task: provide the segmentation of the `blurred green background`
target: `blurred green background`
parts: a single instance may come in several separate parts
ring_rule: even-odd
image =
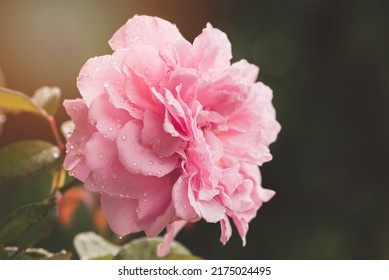
[[[199,223],[181,233],[177,238],[196,254],[209,259],[389,259],[389,147],[389,53],[389,1],[349,0],[229,1],[223,0],[170,1],[150,0],[138,1],[68,0],[0,0],[0,66],[4,73],[8,87],[31,94],[41,86],[59,86],[65,98],[79,97],[75,82],[79,70],[88,58],[111,53],[107,42],[115,31],[135,14],[155,15],[176,23],[183,35],[191,42],[208,22],[227,33],[233,47],[234,61],[244,58],[260,66],[260,79],[274,89],[274,104],[282,130],[276,143],[270,146],[275,159],[262,167],[263,186],[276,190],[277,195],[259,211],[257,218],[250,225],[246,247],[242,249],[240,239],[236,231],[228,244],[223,247],[219,242],[219,225]],[[0,188],[0,220],[17,207],[29,202],[42,200],[50,190],[44,175],[19,184]],[[1,147],[13,141],[34,138],[52,140],[45,122],[32,115],[8,116],[0,142]],[[71,240],[75,233],[92,229],[86,208],[81,207],[70,229],[57,229],[40,245],[56,252],[63,248],[72,250]],[[68,119],[62,107],[57,117],[59,123]]]

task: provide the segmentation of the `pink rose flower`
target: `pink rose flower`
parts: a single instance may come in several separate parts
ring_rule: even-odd
[[[231,46],[226,34],[208,24],[192,44],[185,40],[175,25],[157,17],[135,16],[117,31],[109,42],[114,54],[89,59],[80,71],[77,84],[83,99],[66,100],[64,104],[75,125],[75,130],[69,138],[64,166],[74,176],[84,182],[87,190],[101,193],[101,203],[112,230],[120,236],[142,231],[148,236],[156,236],[167,227],[165,241],[157,251],[160,256],[166,255],[177,232],[188,222],[193,223],[202,219],[211,223],[221,222],[221,243],[226,244],[232,233],[230,219],[234,222],[244,244],[249,222],[254,218],[261,205],[272,198],[274,191],[262,188],[258,166],[272,159],[268,146],[276,139],[281,126],[275,119],[271,89],[262,83],[256,81],[259,69],[245,60],[231,64]]]

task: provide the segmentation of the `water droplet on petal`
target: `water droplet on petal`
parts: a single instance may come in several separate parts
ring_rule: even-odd
[[[135,210],[137,214],[138,212],[139,214],[140,210],[138,208]]]
[[[127,137],[126,135],[122,135],[122,140],[125,141],[126,141]]]
[[[133,162],[134,167],[135,166],[138,166],[138,163],[137,162]]]
[[[161,170],[158,170],[157,173],[159,175],[163,174],[162,173]]]
[[[118,239],[120,240],[123,239],[123,236],[118,235]]]
[[[99,158],[100,159],[104,158],[103,157],[103,153],[100,153]]]
[[[148,194],[149,193],[145,192],[142,194],[146,197]]]
[[[122,124],[120,123],[118,123],[114,126],[118,129],[120,129],[122,126]]]
[[[153,161],[149,161],[148,163],[149,165],[153,165],[155,163]]]
[[[111,132],[113,132],[113,127],[109,127],[108,130]]]
[[[93,119],[95,120],[91,120],[91,124],[94,126],[98,125],[97,124],[97,120]]]

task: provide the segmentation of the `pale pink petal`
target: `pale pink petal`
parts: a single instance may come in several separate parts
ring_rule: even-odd
[[[143,78],[149,86],[158,86],[162,78],[166,76],[167,69],[160,56],[157,50],[149,45],[138,44],[125,49],[120,49],[114,53],[114,61],[121,65],[124,72],[128,71],[130,69],[138,76]]]
[[[193,189],[189,188],[189,182],[192,176],[188,178],[184,178],[184,176],[179,177],[173,186],[172,195],[176,215],[181,219],[193,222],[199,219],[200,212],[197,207],[193,200],[191,201],[190,197],[193,196]],[[189,194],[191,191],[192,195]]]
[[[210,130],[204,130],[204,136],[208,146],[213,162],[214,163],[218,162],[222,157],[223,153],[223,145],[219,138]]]
[[[178,155],[174,155],[164,158],[160,158],[155,154],[153,152],[151,148],[144,146],[140,143],[141,131],[141,122],[134,120],[130,120],[122,129],[118,135],[117,144],[120,161],[127,170],[135,174],[140,174],[148,176],[154,176],[161,177],[171,172],[177,167]]]
[[[177,68],[168,75],[165,80],[161,81],[160,86],[170,91],[176,99],[181,99],[185,105],[191,105],[193,101],[197,98],[196,95],[197,89],[196,91],[197,84],[198,86],[199,77],[194,69],[181,68]]]
[[[224,217],[225,213],[225,207],[215,200],[205,201],[200,199],[197,203],[198,206],[202,217],[208,222],[211,223],[215,223],[219,221]]]
[[[166,234],[164,235],[164,239],[163,243],[158,246],[157,251],[157,255],[158,257],[162,257],[166,256],[169,252],[171,245],[172,244],[175,237],[182,228],[186,225],[187,221],[177,221],[168,225]]]
[[[176,26],[167,21],[157,17],[143,16],[134,16],[123,26],[115,33],[109,43],[112,49],[115,50],[122,48],[127,48],[140,43],[153,46],[157,50],[162,50],[165,45],[174,41],[184,39]]]
[[[227,216],[224,217],[224,218],[220,220],[221,231],[221,235],[220,240],[224,246],[227,243],[230,238],[232,234],[232,230],[230,222]]]
[[[133,199],[144,198],[159,188],[166,185],[170,182],[168,175],[161,178],[153,176],[146,176],[134,174],[125,169],[117,159],[116,161],[105,167],[93,170],[86,181],[84,186],[91,191],[95,191],[122,198],[129,198]]]
[[[130,114],[125,110],[116,108],[109,102],[109,98],[106,94],[102,94],[93,100],[90,106],[89,115],[90,122],[95,125],[99,132],[105,136],[111,139],[116,139],[117,135],[120,130],[131,118]]]
[[[243,59],[239,61],[232,64],[231,67],[237,69],[239,69],[240,73],[239,77],[240,76],[244,78],[249,80],[251,82],[255,82],[257,79],[259,72],[259,68],[255,65],[247,62],[247,60]]]
[[[152,147],[153,152],[161,157],[167,157],[173,155],[177,150],[182,140],[181,138],[175,137],[168,133],[163,129],[163,119],[161,116],[150,110],[146,109],[144,116],[143,123],[143,127],[141,131],[141,141],[144,145]]]
[[[116,147],[114,141],[107,138],[100,132],[95,132],[91,137],[85,147],[85,153],[86,163],[92,171],[93,169],[106,168],[110,167],[114,160],[116,159],[117,153]]]
[[[183,39],[184,40],[177,40],[171,43],[172,44],[167,44],[163,50],[160,53],[161,58],[165,63],[169,69],[169,70],[173,70],[183,65],[184,62],[186,58],[188,52],[192,47],[192,45],[187,41]]]
[[[236,227],[241,237],[242,241],[242,246],[245,246],[246,244],[246,235],[248,231],[249,227],[248,223],[245,219],[237,217],[236,215],[232,215],[233,220]]]
[[[71,175],[83,181],[89,176],[90,169],[86,163],[85,158],[85,146],[87,142],[91,136],[96,130],[89,122],[88,117],[88,110],[82,99],[77,99],[73,100],[64,100],[64,106],[67,112],[71,117],[75,124],[75,128],[68,140],[67,145],[66,143],[67,154],[64,161],[64,168],[69,171]]]
[[[273,198],[276,193],[275,191],[269,189],[261,188],[258,190],[259,194],[260,197],[263,202],[267,202]]]
[[[92,100],[100,95],[105,93],[104,84],[108,81],[115,81],[120,79],[120,74],[112,65],[112,57],[109,55],[104,55],[106,56],[95,57],[88,60],[82,68],[79,75],[77,79],[77,86],[79,90],[81,95],[86,103],[88,108]]]
[[[196,68],[200,72],[205,73],[210,70],[214,68],[224,68],[230,66],[230,61],[232,57],[231,49],[231,45],[225,33],[213,27],[208,23],[206,27],[200,35],[196,37],[193,43],[193,48],[188,52],[188,56],[186,60],[185,66],[190,67]]]
[[[111,229],[120,236],[123,236],[140,231],[141,230],[137,224],[136,209],[138,205],[137,200],[129,199],[122,199],[102,194],[101,197],[101,204]]]
[[[172,204],[170,204],[167,209],[155,218],[154,219],[144,230],[147,236],[152,237],[154,237],[158,235],[169,223],[173,222],[173,218],[175,213],[174,208]]]

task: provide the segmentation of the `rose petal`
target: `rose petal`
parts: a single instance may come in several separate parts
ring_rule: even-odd
[[[219,221],[223,218],[225,214],[225,210],[224,206],[219,203],[218,201],[214,200],[207,201],[201,200],[199,200],[197,204],[199,208],[201,215],[207,222],[211,223],[215,223]]]
[[[157,255],[158,257],[162,257],[166,256],[169,252],[171,245],[172,244],[175,237],[181,229],[185,226],[187,222],[185,221],[177,221],[168,225],[166,234],[164,235],[164,239],[163,243],[158,246],[157,251]]]
[[[111,139],[116,139],[118,133],[125,123],[126,124],[131,117],[128,112],[122,109],[115,108],[110,102],[109,98],[106,94],[102,94],[93,100],[90,106],[89,114],[89,118],[92,124],[94,124],[99,131],[105,136]]]
[[[230,61],[232,57],[231,45],[225,33],[217,29],[212,27],[212,25],[208,23],[206,27],[200,35],[196,37],[193,43],[193,47],[188,53],[187,59],[184,66],[196,68],[202,73],[206,73],[210,70],[214,68],[225,68],[230,66]]]
[[[189,198],[190,197],[189,192],[193,192],[193,189],[189,188],[188,183],[194,175],[192,175],[188,178],[184,178],[184,176],[179,177],[173,186],[172,195],[175,211],[177,216],[182,219],[187,221],[194,222],[199,219],[200,212],[196,204],[191,202]],[[195,210],[194,205],[196,208]],[[192,196],[193,198],[193,193]]]
[[[91,170],[103,168],[106,168],[112,164],[115,159],[117,155],[117,151],[116,149],[115,142],[107,138],[100,132],[95,132],[91,137],[85,147],[85,155],[87,164]]]
[[[160,158],[148,147],[144,146],[140,143],[141,123],[135,120],[130,120],[122,129],[118,135],[117,144],[120,161],[127,170],[135,174],[140,174],[148,176],[154,176],[161,177],[171,172],[177,167],[178,155],[174,155],[164,158]]]
[[[89,59],[81,69],[79,75],[77,79],[77,86],[79,90],[81,95],[86,103],[88,108],[93,99],[100,95],[105,93],[104,84],[108,81],[116,81],[121,79],[120,74],[112,65],[112,59],[110,55],[106,55],[104,56],[96,57]]]
[[[221,231],[221,235],[220,240],[224,246],[227,243],[230,238],[232,234],[232,230],[230,222],[228,218],[228,217],[225,216],[224,218],[220,220]]]
[[[67,145],[66,143],[67,154],[64,161],[64,168],[69,171],[71,175],[83,181],[88,177],[90,170],[85,160],[85,146],[87,142],[91,136],[96,130],[89,122],[88,117],[88,110],[84,102],[80,99],[73,100],[64,100],[64,106],[67,112],[71,117],[75,124],[75,128],[68,140]],[[80,129],[81,126],[84,129]]]
[[[144,114],[143,127],[141,133],[141,141],[144,145],[151,146],[154,153],[161,157],[168,157],[174,154],[177,150],[179,146],[182,141],[180,138],[172,136],[163,130],[163,119],[157,114],[152,111],[147,109]]]
[[[183,38],[176,26],[167,21],[157,17],[141,16],[134,16],[123,26],[115,33],[109,43],[112,49],[115,50],[122,48],[127,48],[140,43],[153,46],[157,50],[162,50],[165,45],[176,40],[182,40]]]
[[[233,220],[236,227],[241,237],[242,241],[242,246],[244,247],[246,244],[246,235],[249,228],[248,223],[245,219],[237,217],[236,215],[232,215]]]
[[[116,197],[112,197],[102,194],[101,197],[101,204],[103,208],[108,222],[110,227],[114,232],[120,236],[124,236],[141,230],[137,224],[136,207],[137,209],[137,200],[129,199],[121,199]]]
[[[129,198],[133,199],[144,198],[159,188],[168,184],[170,179],[166,176],[161,178],[153,176],[149,176],[137,175],[127,171],[118,161],[116,161],[102,168],[96,169],[93,170],[85,183],[85,187],[90,191],[95,191],[104,193],[122,198]]]
[[[113,56],[114,60],[119,63],[123,67],[128,67],[122,70],[125,72],[129,69],[134,72],[137,76],[141,77],[146,81],[149,86],[158,86],[161,79],[165,77],[167,70],[157,50],[149,45],[137,44],[125,49],[121,49],[116,51]]]

